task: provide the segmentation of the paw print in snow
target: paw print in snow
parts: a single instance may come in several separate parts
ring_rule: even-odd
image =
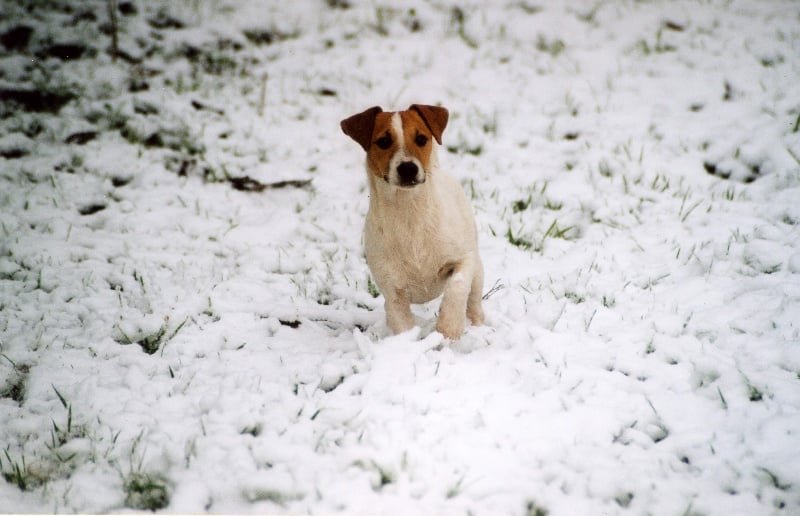
[[[787,151],[787,146],[783,140],[783,136],[776,127],[763,126],[753,131],[753,135],[747,140],[734,140],[733,145],[723,145],[709,152],[708,157],[704,161],[703,166],[707,173],[724,179],[746,183],[750,183],[765,175],[792,167],[796,164]]]
[[[707,173],[725,179],[740,181],[744,183],[750,183],[759,178],[762,174],[762,165],[757,163],[755,164],[747,164],[732,158],[728,158],[717,162],[708,160],[704,161],[703,166]]]

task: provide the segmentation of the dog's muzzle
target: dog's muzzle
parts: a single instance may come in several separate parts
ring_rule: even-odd
[[[418,166],[414,162],[408,161],[403,161],[396,168],[399,186],[410,187],[424,182],[424,176],[420,177],[420,171]]]

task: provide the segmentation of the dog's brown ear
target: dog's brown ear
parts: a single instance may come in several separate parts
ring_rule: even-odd
[[[382,112],[381,107],[375,106],[341,121],[340,125],[344,133],[349,136],[363,147],[365,151],[368,151],[371,142],[375,121],[377,114]]]
[[[419,114],[430,130],[439,145],[442,143],[441,137],[449,118],[448,110],[444,107],[414,104],[408,109],[415,111]]]

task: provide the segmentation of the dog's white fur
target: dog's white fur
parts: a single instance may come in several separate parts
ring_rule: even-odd
[[[484,316],[481,304],[483,281],[483,269],[478,250],[476,227],[469,202],[460,184],[439,168],[435,142],[430,139],[430,155],[426,156],[415,149],[410,131],[419,133],[428,128],[427,136],[440,140],[442,129],[431,131],[424,116],[409,116],[410,109],[403,117],[400,113],[391,113],[390,134],[396,145],[385,170],[381,170],[380,159],[371,154],[374,141],[386,127],[376,127],[368,140],[363,135],[359,138],[368,155],[367,163],[370,199],[365,225],[365,251],[367,262],[377,285],[384,296],[387,324],[395,334],[405,331],[415,326],[410,304],[428,302],[443,294],[436,329],[448,338],[457,339],[464,333],[467,316],[474,325],[483,324]],[[404,162],[418,165],[414,186],[403,186],[397,168]],[[342,127],[349,135],[347,124],[362,113],[342,122]],[[447,118],[447,111],[436,107],[444,112],[444,125]],[[420,115],[425,111],[415,110]]]

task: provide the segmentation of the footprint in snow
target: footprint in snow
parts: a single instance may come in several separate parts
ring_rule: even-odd
[[[707,173],[728,180],[733,180],[745,183],[751,183],[760,177],[763,173],[762,164],[758,163],[751,164],[747,164],[737,159],[731,158],[727,158],[719,161],[713,161],[707,160],[702,164]]]
[[[714,140],[705,143],[706,151],[703,167],[707,173],[728,180],[750,183],[768,174],[790,169],[796,167],[797,163],[796,151],[792,150],[787,143],[787,135],[784,127],[771,123],[757,123],[746,139],[734,134],[718,135]]]

